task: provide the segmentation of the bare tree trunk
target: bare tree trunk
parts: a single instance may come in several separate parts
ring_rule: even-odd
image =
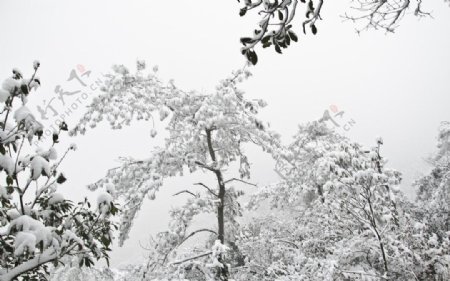
[[[367,199],[369,205],[371,217],[369,218],[371,222],[373,228],[375,232],[379,243],[380,249],[382,256],[386,273],[388,273],[388,264],[382,239],[377,228],[375,217],[371,201],[369,196]]]
[[[217,177],[219,184],[219,191],[218,196],[220,201],[219,205],[217,209],[218,223],[218,238],[223,245],[224,243],[224,208],[225,186],[223,183],[222,176],[220,172],[218,175],[217,173]]]
[[[325,199],[323,193],[323,189],[322,185],[318,184],[317,187],[317,191],[321,201],[323,204],[325,201]]]
[[[218,194],[219,204],[217,208],[218,233],[218,238],[223,245],[225,242],[224,216],[224,211],[225,189],[225,185],[222,173],[219,169],[215,169],[214,172],[216,176],[218,183],[219,190]],[[223,256],[219,256],[218,261],[224,266],[218,270],[217,275],[218,279],[226,281],[228,280],[228,269],[226,264],[223,260]],[[213,162],[216,162],[216,158],[212,143],[211,129],[206,129],[207,142],[208,146],[209,153]]]

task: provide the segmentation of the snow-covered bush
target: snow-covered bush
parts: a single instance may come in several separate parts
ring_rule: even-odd
[[[54,132],[51,143],[42,143],[46,148],[37,147],[35,140],[40,138],[44,131],[44,127],[26,106],[28,98],[33,95],[32,90],[36,90],[41,83],[36,73],[40,65],[37,61],[33,64],[34,72],[30,79],[24,78],[20,70],[14,69],[12,77],[5,80],[1,86],[0,92],[1,110],[0,133],[0,179],[4,183],[0,185],[0,281],[18,280],[45,280],[50,265],[58,266],[67,256],[76,257],[79,266],[91,266],[95,259],[108,258],[108,253],[112,238],[111,230],[114,226],[110,221],[110,216],[116,213],[117,209],[111,200],[102,200],[98,207],[90,208],[90,203],[86,200],[77,204],[66,198],[58,191],[60,185],[64,184],[66,177],[58,168],[70,150],[75,150],[76,146],[71,145],[59,158],[55,147],[58,143],[60,134],[68,129],[64,122],[60,123],[58,130]]]

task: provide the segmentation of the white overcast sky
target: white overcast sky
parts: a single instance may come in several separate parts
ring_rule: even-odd
[[[342,22],[340,17],[348,7],[349,0],[326,1],[323,10],[323,20],[317,24],[319,31],[317,36],[300,34],[301,26],[297,20],[295,27],[300,40],[280,56],[273,51],[259,50],[259,64],[251,69],[254,76],[242,85],[250,97],[265,99],[269,104],[262,115],[287,140],[295,133],[297,124],[317,119],[332,105],[344,111],[344,120],[354,119],[355,124],[346,135],[370,147],[377,136],[382,136],[385,142],[384,154],[390,160],[389,165],[405,173],[403,189],[411,196],[410,182],[426,170],[424,158],[434,151],[437,129],[441,121],[450,120],[450,7],[441,0],[424,0],[424,9],[432,12],[433,18],[418,19],[411,15],[407,16],[396,33],[387,35],[381,31],[372,31],[357,35],[351,22]],[[218,81],[245,64],[239,50],[239,37],[250,33],[255,27],[257,18],[240,18],[238,1],[185,0],[171,1],[89,1],[85,0],[63,1],[1,0],[0,5],[0,77],[7,78],[15,66],[30,75],[32,60],[39,59],[42,65],[39,75],[43,86],[30,97],[30,108],[36,112],[36,105],[55,96],[54,89],[58,85],[67,90],[81,90],[81,87],[66,81],[71,70],[79,64],[92,71],[92,77],[98,77],[115,63],[133,66],[136,59],[144,59],[151,65],[158,64],[162,78],[173,78],[179,87],[207,92],[213,90]],[[103,176],[107,169],[118,165],[114,160],[121,156],[145,157],[155,144],[161,144],[161,137],[152,140],[149,135],[150,124],[141,123],[122,131],[111,131],[105,126],[90,132],[85,136],[63,141],[61,149],[70,142],[78,143],[79,150],[71,155],[63,167],[70,180],[63,187],[66,194],[80,198],[86,192],[84,186]],[[148,236],[164,229],[167,224],[167,211],[173,203],[171,195],[187,181],[175,179],[168,182],[158,200],[146,203],[131,234],[131,238],[124,247],[113,252],[113,264],[118,265],[139,260],[144,253],[138,242],[144,243]],[[254,170],[253,178],[260,184],[276,180],[269,157],[250,149]],[[74,123],[84,110],[78,108],[68,119],[69,125]],[[62,112],[64,107],[55,102],[55,107]],[[75,99],[67,96],[67,103]]]

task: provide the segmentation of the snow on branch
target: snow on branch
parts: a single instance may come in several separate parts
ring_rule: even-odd
[[[422,11],[422,0],[379,0],[358,0],[352,2],[355,4],[351,7],[356,13],[346,14],[344,15],[344,19],[350,20],[354,22],[365,22],[361,28],[357,28],[357,32],[370,29],[382,29],[393,33],[398,26],[400,21],[410,9],[413,9],[413,15],[421,17],[426,16],[430,16],[430,13]]]

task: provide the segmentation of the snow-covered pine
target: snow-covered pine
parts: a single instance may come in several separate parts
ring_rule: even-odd
[[[67,256],[76,256],[79,260],[77,266],[82,265],[89,266],[102,257],[108,260],[108,253],[112,239],[111,231],[114,226],[109,217],[117,212],[113,202],[109,200],[109,208],[101,212],[89,207],[89,202],[85,201],[75,205],[61,194],[57,193],[59,186],[65,182],[65,178],[59,170],[59,166],[64,156],[59,160],[55,146],[56,142],[42,145],[51,147],[46,150],[36,146],[34,141],[42,136],[44,128],[26,105],[27,97],[32,94],[30,89],[36,89],[40,82],[36,75],[40,63],[36,61],[33,65],[34,73],[30,79],[24,79],[21,71],[13,70],[13,76],[3,81],[0,97],[4,109],[0,116],[0,180],[7,184],[0,186],[0,281],[21,280],[47,280],[49,264],[56,265]],[[63,122],[59,129],[58,134],[68,129]],[[74,150],[74,146],[70,146],[64,155],[70,150]]]

